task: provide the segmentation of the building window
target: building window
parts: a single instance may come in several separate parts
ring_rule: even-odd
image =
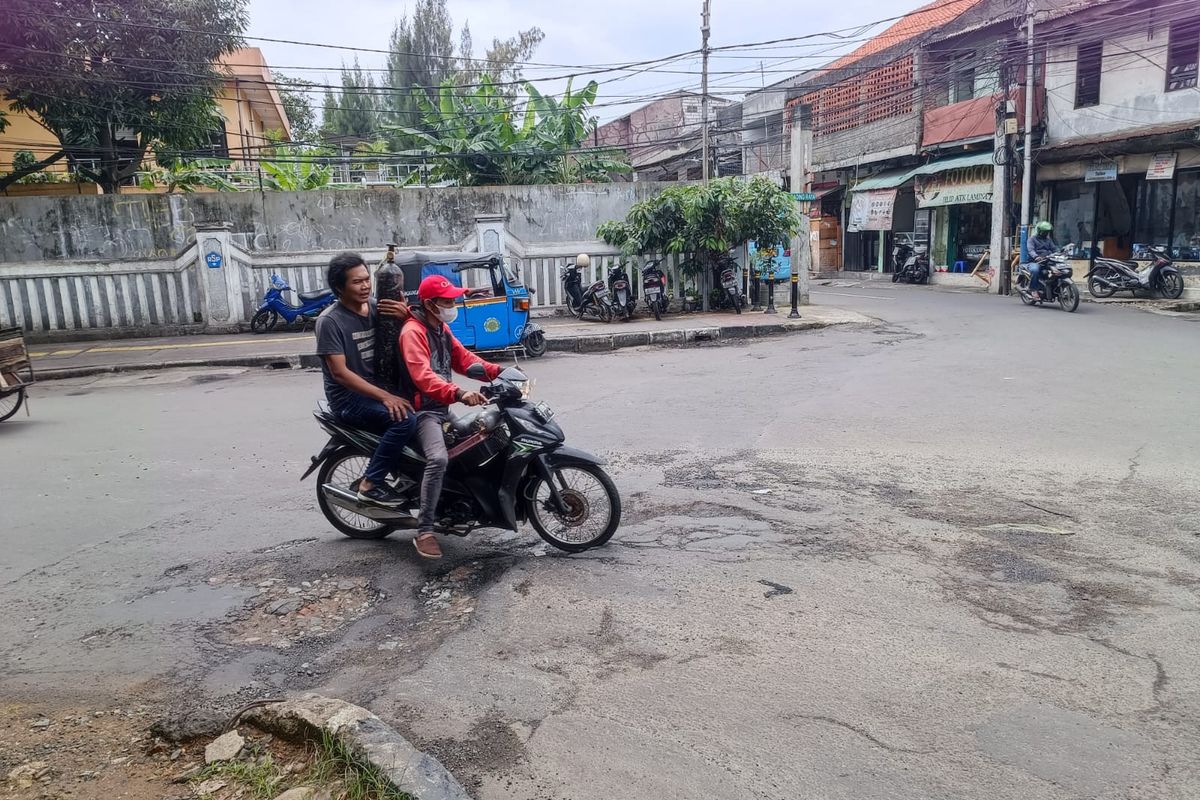
[[[1174,189],[1172,180],[1139,180],[1137,190],[1136,220],[1133,249],[1135,257],[1140,257],[1146,246],[1167,247],[1169,242]]]
[[[1054,190],[1054,207],[1052,220],[1055,226],[1054,233],[1055,242],[1062,246],[1072,243],[1075,247],[1074,258],[1089,259],[1093,256],[1093,233],[1095,225],[1096,183],[1072,182],[1057,184]]]
[[[952,64],[950,73],[949,100],[951,104],[975,98],[975,51],[971,51]]]
[[[1200,171],[1179,172],[1176,180],[1175,203],[1173,219],[1174,229],[1172,233],[1170,253],[1173,259],[1183,261],[1200,261]]]
[[[1198,63],[1200,59],[1200,19],[1171,24],[1169,37],[1166,88],[1167,92],[1197,87]]]
[[[1103,46],[1102,41],[1079,45],[1077,55],[1075,101],[1075,108],[1099,105]]]

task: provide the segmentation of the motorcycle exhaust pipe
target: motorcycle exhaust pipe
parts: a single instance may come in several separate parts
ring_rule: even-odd
[[[362,504],[357,501],[355,493],[329,484],[323,484],[321,488],[327,500],[331,504],[368,518],[402,527],[417,528],[417,519],[407,512],[400,509],[389,509],[376,506]]]

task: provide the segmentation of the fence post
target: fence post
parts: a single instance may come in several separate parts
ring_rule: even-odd
[[[211,332],[236,330],[239,324],[246,321],[242,312],[241,293],[242,281],[241,266],[231,260],[231,223],[196,223],[197,257],[197,281],[202,297],[202,309],[204,326]]]

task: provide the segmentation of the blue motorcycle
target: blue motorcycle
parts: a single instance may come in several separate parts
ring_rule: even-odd
[[[251,330],[256,333],[260,333],[273,330],[282,318],[286,324],[292,324],[299,318],[304,325],[317,317],[325,308],[334,303],[336,299],[332,291],[327,289],[310,292],[296,292],[302,304],[296,307],[283,298],[283,291],[294,291],[279,275],[271,275],[270,286],[250,323]]]

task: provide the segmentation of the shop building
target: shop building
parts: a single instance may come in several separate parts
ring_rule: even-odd
[[[1149,246],[1165,248],[1182,269],[1190,297],[1200,295],[1200,90],[1196,81],[1200,56],[1200,7],[1192,4],[1116,2],[1090,8],[1038,28],[1038,37],[1049,43],[1045,52],[1047,119],[1045,143],[1037,152],[1038,215],[1053,222],[1056,241],[1075,245],[1075,257],[1085,264],[1098,256],[1149,261]]]

